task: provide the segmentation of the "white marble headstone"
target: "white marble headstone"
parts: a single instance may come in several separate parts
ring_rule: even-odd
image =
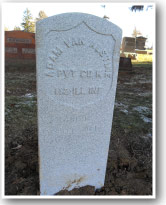
[[[80,13],[66,13],[50,17],[37,22],[36,38],[37,56],[37,85],[38,107],[38,125],[39,141],[40,175],[40,189],[41,195],[53,195],[62,190],[69,190],[88,185],[95,186],[96,189],[101,188],[104,184],[111,130],[119,63],[120,48],[122,32],[120,28],[107,20],[92,15]]]

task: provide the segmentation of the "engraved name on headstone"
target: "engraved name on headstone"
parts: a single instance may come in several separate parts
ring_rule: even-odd
[[[38,106],[38,120],[40,175],[40,191],[41,195],[53,195],[62,190],[67,190],[88,185],[95,186],[96,189],[102,187],[104,183],[109,146],[116,88],[118,72],[121,39],[122,33],[120,28],[107,20],[92,15],[80,13],[66,13],[47,18],[37,22],[36,38],[37,66],[37,84]]]
[[[7,38],[7,42],[14,43],[28,43],[26,44],[32,43],[32,40],[30,39],[14,38],[9,37],[11,38]]]
[[[17,48],[13,47],[5,47],[5,52],[10,53],[17,53]]]
[[[33,48],[22,48],[22,53],[25,54],[35,54],[35,49]]]

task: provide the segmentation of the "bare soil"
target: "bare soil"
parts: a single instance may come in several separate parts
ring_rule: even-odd
[[[152,195],[152,64],[146,64],[133,65],[132,71],[119,71],[117,91],[112,129],[110,147],[108,157],[105,185],[100,190],[95,190],[94,187],[88,186],[79,189],[75,189],[69,192],[65,190],[57,194],[62,195]],[[36,81],[35,69],[30,69],[18,68],[13,69],[7,68],[5,76],[5,162],[5,195],[39,195],[39,180],[38,157],[37,114]]]

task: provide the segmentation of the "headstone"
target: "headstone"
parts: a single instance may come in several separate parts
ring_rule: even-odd
[[[123,37],[122,46],[122,52],[129,52],[134,53],[135,52],[136,44],[136,39],[133,37]]]
[[[140,37],[136,37],[136,49],[143,50],[145,50],[145,45],[147,38],[146,38],[142,36],[138,36]]]
[[[38,121],[40,177],[40,191],[41,195],[53,195],[62,190],[70,190],[88,185],[96,188],[101,188],[104,184],[108,152],[109,148],[111,130],[118,71],[121,39],[122,33],[120,28],[107,20],[92,15],[80,13],[66,13],[47,18],[37,22],[36,38],[37,56],[37,84],[38,106]]]
[[[120,57],[119,66],[119,70],[124,70],[129,71],[127,70],[132,70],[132,65],[131,58],[127,57],[129,58],[125,57]]]

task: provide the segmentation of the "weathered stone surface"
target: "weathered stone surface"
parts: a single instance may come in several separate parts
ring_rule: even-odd
[[[104,185],[105,174],[112,122],[115,95],[117,80],[120,51],[120,46],[122,33],[120,28],[108,21],[92,15],[79,13],[68,13],[57,15],[37,22],[36,41],[37,66],[38,116],[38,120],[40,167],[40,189],[41,195],[52,195],[57,193],[62,190],[70,190],[88,185],[93,186],[97,189]]]

